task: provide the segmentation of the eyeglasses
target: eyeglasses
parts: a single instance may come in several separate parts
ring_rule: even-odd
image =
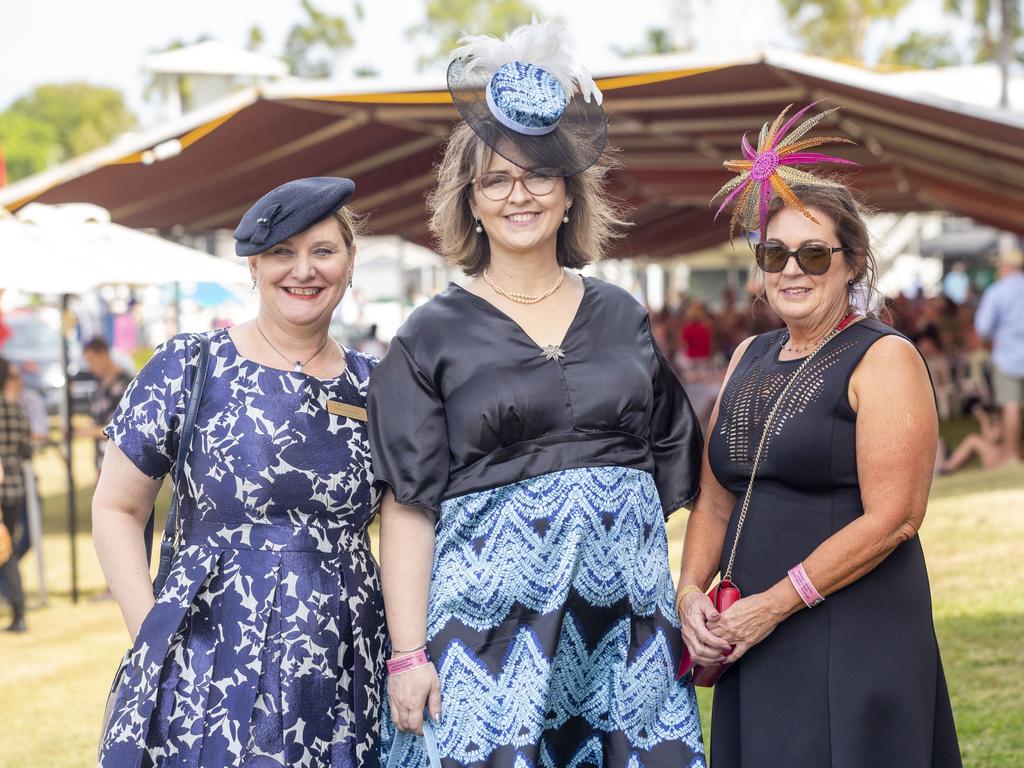
[[[517,176],[504,172],[489,172],[472,181],[486,198],[493,201],[503,201],[510,196],[517,181],[521,182],[527,193],[536,196],[543,196],[549,194],[554,190],[558,177],[536,172],[528,172]]]
[[[785,268],[788,261],[791,256],[795,258],[800,269],[808,275],[819,276],[824,274],[830,269],[832,253],[848,250],[844,247],[832,247],[821,244],[813,244],[802,246],[794,251],[778,243],[756,243],[754,250],[757,264],[764,271],[770,273],[780,272]]]

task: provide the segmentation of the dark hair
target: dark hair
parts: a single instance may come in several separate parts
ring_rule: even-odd
[[[106,339],[101,336],[94,336],[87,341],[83,346],[83,352],[88,351],[98,353],[109,353],[110,346]]]
[[[819,210],[828,216],[833,224],[840,243],[846,249],[843,254],[847,264],[854,274],[855,285],[851,290],[851,306],[875,316],[885,309],[885,303],[877,291],[877,264],[871,247],[870,236],[864,217],[870,211],[854,195],[850,189],[844,186],[793,185],[792,189],[794,193],[805,206]],[[776,196],[771,200],[765,220],[765,225],[786,206],[782,198]],[[853,293],[860,293],[862,297],[855,297]]]
[[[6,359],[0,356],[0,389],[3,389],[6,385],[11,373],[11,363]]]

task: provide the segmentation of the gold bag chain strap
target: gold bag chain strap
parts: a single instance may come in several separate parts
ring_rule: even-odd
[[[789,379],[776,400],[765,421],[764,427],[754,459],[748,484],[744,498],[728,563],[723,579],[731,581],[733,568],[739,541],[747,513],[758,466],[773,422],[788,392],[806,367],[823,347],[842,331],[846,324],[841,323],[822,339],[812,352],[807,356]]]

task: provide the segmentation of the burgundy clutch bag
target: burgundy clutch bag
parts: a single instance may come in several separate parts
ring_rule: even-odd
[[[677,675],[677,679],[683,676],[692,669],[694,686],[713,687],[720,677],[728,668],[730,663],[726,661],[720,664],[709,666],[697,665],[693,663],[688,650],[684,645],[681,661]],[[722,613],[738,601],[742,596],[739,589],[731,580],[723,579],[708,592],[708,596],[718,612]]]

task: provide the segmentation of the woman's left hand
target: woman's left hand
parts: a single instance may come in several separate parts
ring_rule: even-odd
[[[769,595],[763,592],[742,598],[725,611],[721,612],[717,620],[707,622],[707,628],[717,636],[734,645],[734,649],[728,657],[729,664],[736,662],[752,647],[768,636],[784,618],[784,614],[777,609]]]

